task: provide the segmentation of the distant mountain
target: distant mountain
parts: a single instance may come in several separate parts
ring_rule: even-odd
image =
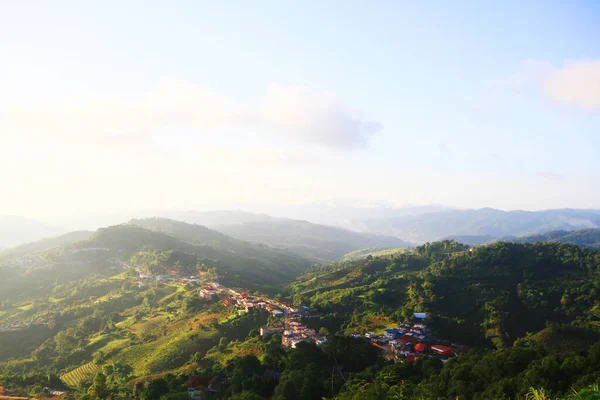
[[[385,219],[371,219],[362,221],[366,231],[395,236],[403,239],[420,243],[450,237],[455,237],[465,235],[490,236],[498,238],[509,236],[523,236],[557,230],[574,230],[600,227],[600,210],[558,209],[532,212],[526,211],[504,211],[488,208],[473,210],[452,210],[430,213],[414,216],[404,216]]]
[[[252,222],[259,222],[276,220],[277,218],[264,214],[259,214],[238,210],[218,210],[214,211],[182,211],[160,212],[157,216],[190,223],[203,225],[212,228],[223,225],[247,223]]]
[[[0,252],[0,257],[5,256],[11,256],[33,252],[40,252],[59,246],[69,245],[79,241],[87,240],[92,236],[93,232],[89,231],[75,231],[59,236],[47,238],[10,248]]]
[[[33,219],[17,216],[0,216],[0,247],[7,248],[49,237],[56,236],[65,233],[65,229],[40,222]]]
[[[392,205],[381,204],[377,203],[366,203],[359,201],[345,200],[341,199],[326,203],[316,203],[299,205],[273,206],[266,208],[262,211],[276,217],[283,218],[289,218],[299,220],[305,220],[313,223],[340,227],[356,231],[364,231],[365,227],[362,221],[369,219],[385,219],[397,217],[412,216],[421,215],[427,213],[444,211],[452,208],[434,204],[432,205],[396,207]]]
[[[580,247],[586,247],[600,249],[600,229],[581,229],[583,230],[571,231],[567,231],[561,230],[548,232],[543,234],[524,236],[526,237],[518,238],[511,241],[518,243],[552,242],[574,244]]]
[[[278,219],[272,218],[260,221],[218,226],[214,228],[237,239],[253,242],[264,243],[274,247],[283,248],[309,258],[330,261],[340,260],[345,254],[356,250],[368,248],[387,248],[410,247],[414,244],[394,237],[354,232],[341,228],[315,224],[305,221],[286,219]]]
[[[56,225],[66,227],[70,230],[95,230],[101,227],[116,225],[133,218],[140,219],[158,217],[199,224],[212,228],[218,226],[251,222],[256,222],[280,218],[304,220],[314,223],[341,227],[356,231],[363,231],[365,228],[362,221],[368,219],[384,219],[402,216],[413,216],[427,213],[445,211],[451,208],[438,205],[396,207],[376,204],[365,204],[341,202],[332,203],[278,206],[253,207],[251,212],[236,210],[195,211],[191,210],[142,210],[104,214],[73,215],[48,218],[44,221],[51,225]]]

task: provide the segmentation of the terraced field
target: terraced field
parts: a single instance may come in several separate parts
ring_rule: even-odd
[[[88,382],[92,381],[96,373],[100,371],[100,367],[94,363],[90,362],[80,367],[61,376],[60,378],[64,383],[70,387],[77,387],[84,382]]]

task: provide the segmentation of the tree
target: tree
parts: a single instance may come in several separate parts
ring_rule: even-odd
[[[94,378],[93,385],[89,388],[88,393],[93,399],[104,399],[108,394],[106,382],[106,376],[102,372],[98,372]]]
[[[220,338],[218,346],[219,350],[225,350],[226,346],[227,348],[228,341],[226,337],[224,336]]]

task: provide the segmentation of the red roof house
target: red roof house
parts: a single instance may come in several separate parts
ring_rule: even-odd
[[[415,339],[414,338],[405,336],[401,336],[401,337],[397,339],[402,342],[404,344],[411,343],[415,341]]]
[[[450,347],[445,346],[441,345],[433,345],[432,347],[431,345],[431,350],[437,353],[437,354],[444,355],[451,354],[452,352],[452,348]]]
[[[419,343],[414,346],[415,351],[420,352],[424,352],[427,348],[427,346],[426,345],[422,343]]]

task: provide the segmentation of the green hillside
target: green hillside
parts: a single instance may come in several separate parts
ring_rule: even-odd
[[[259,245],[241,242],[203,227],[162,219],[153,219],[136,222],[158,230],[152,230],[131,224],[99,229],[88,241],[79,243],[79,247],[106,247],[116,254],[144,252],[178,251],[196,256],[199,263],[215,268],[217,274],[221,275],[224,282],[232,286],[261,288],[267,290],[273,286],[292,280],[304,271],[313,262],[292,253]]]
[[[318,317],[301,319],[301,323],[327,337],[325,344],[299,342],[294,350],[281,348],[281,335],[259,336],[259,328],[284,321],[261,309],[244,309],[216,297],[211,300],[200,297],[200,288],[220,275],[219,281],[227,286],[226,273],[243,273],[246,281],[254,276],[233,263],[245,244],[194,226],[185,234],[173,227],[173,233],[157,232],[128,224],[99,230],[87,241],[60,250],[56,249],[19,258],[20,268],[5,267],[0,295],[0,328],[15,327],[15,331],[0,332],[0,384],[15,389],[17,394],[27,394],[37,385],[74,392],[77,399],[101,398],[146,399],[185,399],[190,374],[215,381],[214,399],[408,399],[416,398],[523,399],[531,389],[542,390],[552,399],[567,398],[573,389],[581,391],[600,379],[600,316],[597,303],[600,292],[600,251],[559,243],[518,244],[501,242],[472,249],[453,241],[434,242],[406,251],[367,251],[358,257],[329,264],[311,266],[290,283],[255,284],[280,293],[277,300],[307,306]],[[454,354],[447,360],[428,351],[411,361],[385,347],[351,335],[372,332],[377,336],[403,323],[414,323],[413,312],[425,312],[430,335],[419,342],[452,346]],[[143,273],[175,276],[167,282],[142,277]],[[237,252],[226,253],[222,247],[230,239]],[[197,284],[183,279],[189,274],[196,276]],[[199,243],[213,239],[212,245]]]

